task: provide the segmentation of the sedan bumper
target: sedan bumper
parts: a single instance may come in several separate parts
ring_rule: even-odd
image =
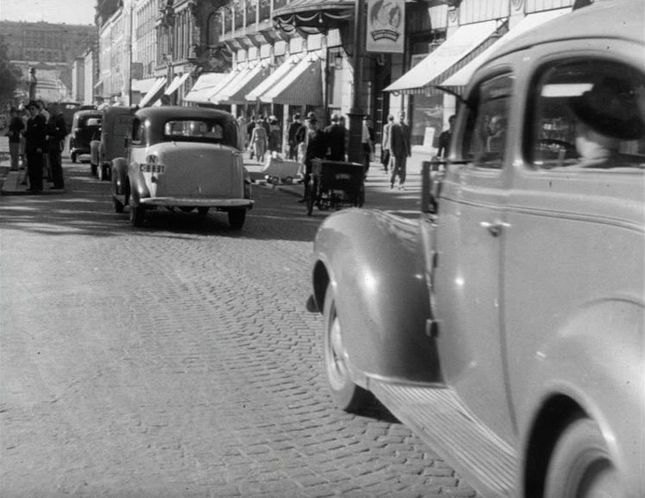
[[[157,197],[153,198],[143,198],[138,202],[143,205],[150,206],[201,207],[230,208],[252,208],[254,201],[249,199],[230,199],[208,198],[176,197]]]

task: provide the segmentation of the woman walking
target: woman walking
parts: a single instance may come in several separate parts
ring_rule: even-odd
[[[264,158],[267,146],[267,133],[262,121],[259,118],[256,122],[256,125],[253,129],[251,136],[250,143],[253,148],[255,155],[256,159],[260,162],[264,162]]]

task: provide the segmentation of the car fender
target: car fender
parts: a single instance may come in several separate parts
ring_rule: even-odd
[[[540,418],[549,402],[557,396],[571,399],[586,415],[597,423],[604,437],[613,462],[624,477],[629,489],[626,496],[642,496],[645,485],[639,465],[645,460],[645,449],[642,442],[642,426],[641,421],[645,420],[645,347],[644,338],[645,304],[629,298],[617,298],[588,304],[563,323],[558,332],[537,351],[531,365],[526,365],[529,369],[528,386],[532,386],[519,404],[518,419],[520,426],[527,428],[522,435],[522,446],[528,454],[543,443],[536,440]],[[540,439],[550,441],[543,434]]]
[[[112,191],[113,195],[126,195],[127,190],[128,167],[126,158],[119,157],[112,160],[111,164],[112,178]]]
[[[149,189],[146,183],[145,178],[137,162],[131,162],[128,166],[128,179],[130,195],[131,197],[130,204],[135,206],[138,205],[140,199],[146,198],[151,196]]]
[[[337,302],[336,307],[343,326],[343,343],[348,354],[348,363],[357,383],[364,384],[369,377],[395,381],[440,382],[439,368],[434,339],[426,334],[426,325],[430,316],[428,292],[419,241],[418,223],[375,210],[348,209],[330,216],[320,227],[314,245],[315,262],[313,275],[316,305],[322,311],[326,284],[333,286]]]

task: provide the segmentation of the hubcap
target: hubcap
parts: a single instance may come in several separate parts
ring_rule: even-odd
[[[329,379],[332,386],[336,389],[342,388],[347,383],[347,370],[345,362],[345,352],[342,343],[342,333],[340,321],[334,312],[329,331],[329,344],[328,349],[329,356],[328,363]]]

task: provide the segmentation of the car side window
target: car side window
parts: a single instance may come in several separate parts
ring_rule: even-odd
[[[529,114],[530,138],[526,145],[529,160],[536,168],[549,169],[561,167],[602,168],[629,167],[645,167],[645,77],[640,71],[625,64],[606,60],[587,59],[583,60],[569,60],[546,66],[538,73],[534,86],[534,99]]]
[[[494,77],[483,82],[479,85],[469,99],[470,110],[468,116],[462,149],[462,158],[471,162],[477,167],[495,169],[501,169],[503,164],[506,146],[510,101],[512,95],[513,79],[508,73]]]

